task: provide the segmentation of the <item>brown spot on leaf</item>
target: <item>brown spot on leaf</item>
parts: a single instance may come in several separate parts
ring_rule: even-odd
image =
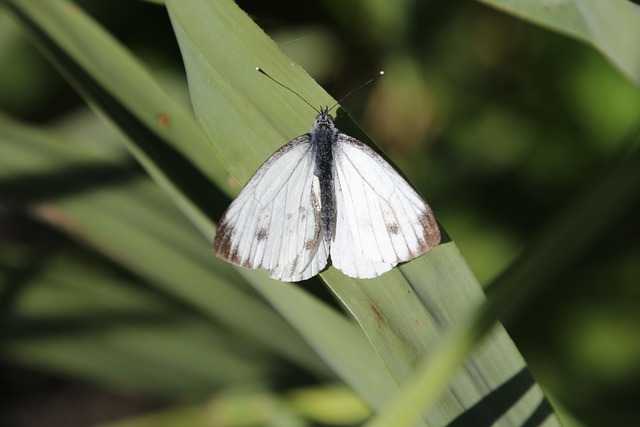
[[[372,310],[375,316],[376,325],[379,326],[383,323],[384,320],[381,314],[378,310],[375,304],[371,302],[369,302],[370,307]]]
[[[256,235],[257,240],[262,241],[266,239],[267,235],[267,229],[265,229],[263,228],[258,231]]]
[[[234,188],[238,188],[239,187],[239,183],[238,182],[233,176],[229,175],[227,179],[227,181],[230,187]]]
[[[170,125],[171,121],[171,119],[169,115],[165,113],[159,113],[157,116],[157,120],[158,124],[162,127],[166,127]]]
[[[78,224],[75,219],[57,206],[50,203],[45,202],[34,205],[34,212],[41,218],[50,223],[54,224],[63,229],[75,235],[79,235],[82,234]]]

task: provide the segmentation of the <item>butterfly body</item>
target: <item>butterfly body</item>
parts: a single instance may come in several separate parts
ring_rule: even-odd
[[[429,207],[402,177],[372,149],[361,142],[339,131],[326,109],[321,109],[310,132],[294,139],[277,151],[259,168],[221,218],[213,245],[213,251],[216,256],[241,266],[269,270],[272,278],[284,281],[300,281],[313,276],[325,268],[330,254],[334,266],[351,277],[370,278],[386,272],[399,263],[414,259],[440,242],[440,232]]]
[[[334,149],[339,133],[325,107],[317,118],[312,131],[308,134],[309,138],[309,143],[312,147],[315,160],[315,169],[314,174],[318,177],[320,186],[321,206],[321,217],[323,236],[325,240],[329,240],[333,234],[335,219],[335,200],[333,174],[333,167]]]

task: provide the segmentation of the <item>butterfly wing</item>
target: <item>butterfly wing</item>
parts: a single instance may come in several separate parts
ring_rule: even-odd
[[[287,144],[277,151],[259,168],[221,218],[213,244],[213,252],[218,257],[235,264],[251,268],[269,270],[272,278],[284,281],[300,281],[313,276],[326,266],[329,251],[327,242],[322,237],[320,214],[320,188],[318,179],[314,174],[314,156],[308,135],[302,135]]]
[[[413,189],[386,161],[367,145],[345,134],[338,134],[334,151],[334,164],[333,173],[336,197],[336,218],[335,231],[331,245],[332,264],[347,275],[356,278],[368,278],[375,277],[389,270],[399,263],[416,258],[440,242],[440,233],[435,219],[429,207]]]

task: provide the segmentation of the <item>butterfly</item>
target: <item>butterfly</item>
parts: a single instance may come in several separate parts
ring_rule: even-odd
[[[268,270],[271,278],[289,282],[301,281],[316,275],[326,267],[330,255],[332,265],[348,276],[356,278],[372,278],[387,272],[399,263],[411,260],[423,254],[440,242],[440,231],[430,208],[405,180],[379,155],[367,145],[339,131],[335,125],[327,107],[318,111],[313,128],[307,133],[292,140],[278,150],[258,169],[220,219],[212,250],[218,258],[244,267]]]

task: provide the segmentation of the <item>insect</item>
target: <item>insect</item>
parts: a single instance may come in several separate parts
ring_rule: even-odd
[[[338,131],[328,108],[320,108],[311,130],[289,142],[274,153],[254,174],[220,219],[213,245],[213,253],[219,258],[244,267],[268,270],[271,278],[289,282],[301,281],[316,275],[326,267],[330,255],[332,265],[348,276],[356,278],[372,278],[387,272],[399,263],[411,260],[423,254],[440,242],[440,231],[430,208],[408,183],[375,151],[358,140]]]

